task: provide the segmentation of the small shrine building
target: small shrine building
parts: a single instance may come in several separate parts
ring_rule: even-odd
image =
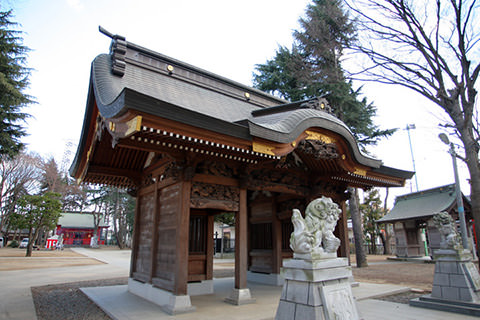
[[[342,241],[338,256],[347,257],[349,253],[345,202],[348,198],[347,188],[401,187],[413,173],[384,166],[381,161],[362,154],[348,127],[331,113],[327,100],[320,98],[292,103],[126,41],[124,37],[103,32],[112,38],[110,53],[97,56],[91,64],[91,75],[84,122],[77,153],[69,172],[80,182],[127,188],[137,198],[129,287],[129,291],[157,303],[170,313],[192,310],[190,295],[213,293],[213,216],[225,212],[235,212],[235,287],[228,301],[235,304],[252,302],[246,279],[277,285],[281,284],[280,270],[283,259],[293,256],[288,243],[293,227],[290,221],[293,207],[303,211],[311,200],[321,196],[331,197],[343,210],[335,232]]]
[[[396,254],[399,257],[408,257],[433,256],[433,250],[440,249],[441,236],[433,221],[433,216],[441,212],[446,212],[450,214],[455,222],[459,220],[457,208],[457,204],[455,184],[451,184],[430,189],[403,195],[396,197],[394,206],[390,212],[376,222],[379,223],[389,223],[393,224],[395,236]],[[466,236],[476,243],[476,239],[472,239],[473,235],[474,226],[471,214],[471,204],[469,199],[462,194],[468,235]],[[475,255],[474,249],[471,253]]]

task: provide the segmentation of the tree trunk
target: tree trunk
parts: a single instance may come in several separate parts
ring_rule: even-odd
[[[474,221],[475,234],[478,235],[480,231],[480,171],[478,161],[478,155],[476,150],[466,150],[467,165],[470,173],[471,200],[472,214]],[[477,251],[477,257],[479,253],[479,243],[477,238],[473,240],[476,241],[476,248],[472,248]],[[470,149],[475,149],[474,147],[470,147]],[[479,260],[479,267],[480,265],[480,258]]]
[[[28,237],[29,241],[27,247],[26,253],[26,257],[31,257],[32,253],[33,244],[32,237],[33,231],[31,226],[29,229],[29,235]]]
[[[359,207],[359,201],[358,190],[354,188],[348,188],[350,193],[349,206],[352,222],[354,237],[355,246],[356,262],[356,267],[368,267],[367,259],[364,247],[363,236],[363,231]]]

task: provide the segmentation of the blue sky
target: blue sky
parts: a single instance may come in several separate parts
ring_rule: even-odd
[[[99,24],[112,33],[125,36],[127,40],[250,86],[255,64],[263,63],[274,55],[278,45],[290,46],[292,39],[292,31],[298,27],[298,20],[309,1],[305,0],[263,0],[259,1],[193,0],[150,1],[106,0],[0,0],[1,9],[13,8],[15,16],[13,20],[21,24],[20,28],[24,33],[24,44],[32,49],[29,55],[28,66],[34,69],[31,76],[31,85],[28,93],[36,97],[37,103],[28,110],[33,116],[28,125],[29,136],[25,139],[29,150],[45,156],[54,156],[58,163],[62,163],[65,151],[75,152],[81,130],[86,102],[91,61],[98,54],[108,52],[110,39],[98,32]],[[363,92],[378,108],[377,124],[384,128],[403,128],[411,122],[418,128],[411,132],[419,189],[426,189],[453,182],[451,159],[447,151],[448,147],[439,141],[437,125],[443,116],[440,109],[419,96],[399,87],[365,84]],[[407,133],[404,129],[370,150],[371,154],[384,161],[385,165],[412,171],[412,163]],[[469,194],[466,169],[462,164],[460,174],[464,193]],[[392,190],[393,196],[410,192],[410,185]]]

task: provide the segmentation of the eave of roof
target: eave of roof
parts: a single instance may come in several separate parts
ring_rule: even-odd
[[[456,203],[455,184],[449,185],[413,193],[400,196],[396,198],[394,206],[390,212],[376,222],[380,223],[389,223],[406,220],[430,217],[443,211],[449,211]]]

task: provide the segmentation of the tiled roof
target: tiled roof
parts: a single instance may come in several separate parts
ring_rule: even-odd
[[[94,228],[94,216],[90,213],[62,213],[57,224],[65,228]],[[101,221],[99,225],[101,227],[109,227],[105,222]]]
[[[449,211],[456,203],[455,184],[444,186],[422,191],[396,197],[394,206],[390,212],[376,222],[380,223],[392,222],[432,216],[443,211]]]

